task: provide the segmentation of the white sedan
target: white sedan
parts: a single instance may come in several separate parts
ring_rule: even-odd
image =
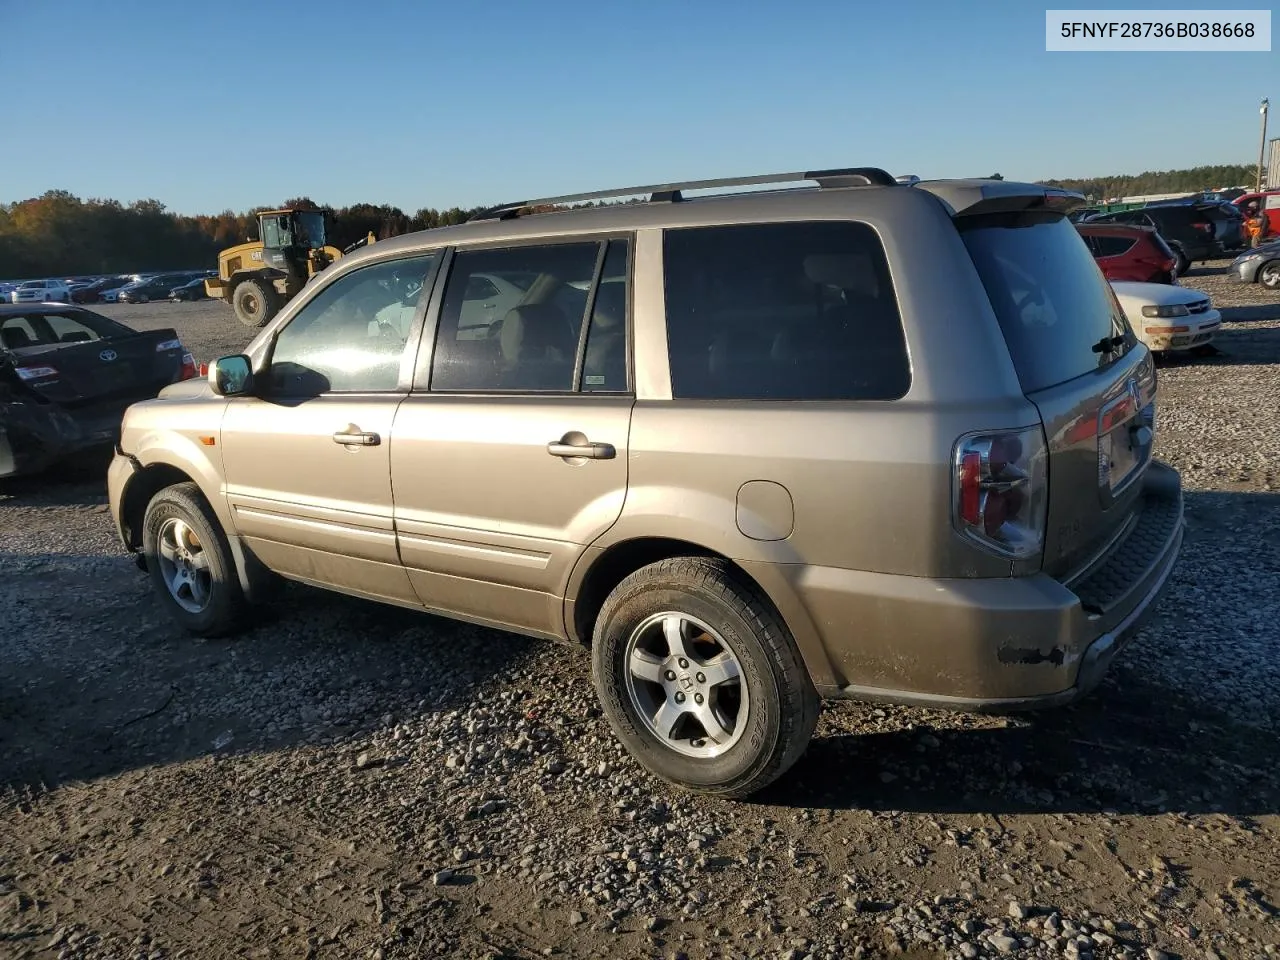
[[[1111,285],[1137,337],[1154,352],[1190,350],[1210,344],[1221,325],[1221,314],[1212,305],[1209,295],[1201,291],[1182,286],[1156,283],[1113,281]]]

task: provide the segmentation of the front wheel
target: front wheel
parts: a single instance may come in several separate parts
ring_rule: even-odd
[[[183,629],[198,636],[213,637],[230,633],[240,624],[247,607],[227,540],[212,509],[195,484],[188,482],[164,488],[153,497],[146,510],[143,532],[143,549],[148,572],[161,602]]]
[[[690,790],[727,797],[743,797],[756,792],[782,775],[804,752],[816,724],[819,700],[792,637],[770,605],[720,560],[684,556],[649,565],[625,578],[607,598],[597,619],[593,637],[593,678],[609,725],[634,757],[653,774]]]
[[[266,325],[278,310],[277,296],[273,287],[265,281],[254,279],[241,281],[235,288],[232,295],[232,304],[235,314],[242,324],[251,328],[259,328]]]
[[[1267,262],[1258,270],[1258,281],[1265,287],[1269,289],[1280,289],[1280,259]]]

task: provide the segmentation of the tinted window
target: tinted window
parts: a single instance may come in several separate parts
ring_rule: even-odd
[[[115,337],[132,335],[133,331],[102,316],[88,312],[69,312],[65,313],[37,313],[6,317],[0,327],[0,340],[11,349],[33,346],[46,346],[64,343],[86,342]]]
[[[906,393],[910,377],[903,330],[883,248],[875,232],[865,224],[849,222],[797,222],[668,230],[664,239],[665,294],[672,387],[674,397],[765,400],[840,400],[895,399]]]
[[[468,282],[467,288],[463,300],[485,300],[499,296],[499,290],[492,282],[480,276],[472,276]]]
[[[1128,346],[1122,346],[1111,352],[1094,350],[1100,341],[1128,331],[1127,323],[1110,287],[1075,229],[1065,218],[1003,215],[971,218],[961,233],[995,310],[1024,391],[1030,393],[1079,376],[1108,363]]]
[[[444,293],[430,379],[430,389],[462,391],[572,391],[586,299],[600,250],[599,242],[516,246],[481,250],[463,250],[456,253]],[[478,274],[487,277],[500,292],[496,299],[479,301],[468,298],[472,280]],[[535,275],[526,289],[502,278],[507,273]]]
[[[320,290],[281,331],[271,358],[270,389],[274,395],[311,396],[326,392],[361,392],[393,390],[397,385],[401,363],[420,293],[435,254],[375,264],[358,269]]]
[[[1120,256],[1130,250],[1135,243],[1136,239],[1113,236],[1094,236],[1092,240],[1095,256],[1102,257]]]
[[[584,392],[618,392],[627,390],[627,345],[628,290],[627,283],[629,242],[625,240],[614,240],[609,243],[599,286],[596,291],[586,341],[581,388]]]

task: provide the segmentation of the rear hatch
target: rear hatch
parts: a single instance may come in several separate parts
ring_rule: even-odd
[[[1048,500],[1042,570],[1063,580],[1084,567],[1129,528],[1151,452],[1154,423],[1155,372],[1150,353],[1137,341],[1112,290],[1077,231],[1062,214],[1041,209],[964,215],[956,221],[1000,323],[1024,393],[1040,410],[1048,449]]]
[[[71,410],[113,412],[137,400],[153,397],[164,386],[180,378],[185,350],[172,328],[137,333],[120,327],[126,333],[87,341],[30,346],[12,350],[15,363],[28,387],[43,398]]]

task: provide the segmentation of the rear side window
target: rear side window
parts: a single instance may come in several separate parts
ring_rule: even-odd
[[[1023,389],[1028,394],[1078,377],[1111,363],[1135,342],[1115,296],[1076,229],[1063,216],[995,215],[976,217],[961,223],[962,237],[984,285],[1001,326]],[[1111,339],[1123,335],[1123,342],[1113,343]]]
[[[903,397],[910,385],[910,371],[902,325],[883,247],[873,229],[860,222],[806,222],[672,229],[664,237],[665,300],[673,397],[684,399],[784,400],[889,400]]]
[[[1094,236],[1092,241],[1096,257],[1110,257],[1123,255],[1131,249],[1136,241],[1136,239],[1113,236]]]

